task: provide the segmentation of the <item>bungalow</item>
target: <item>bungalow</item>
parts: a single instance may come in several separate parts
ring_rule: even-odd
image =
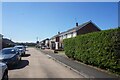
[[[58,34],[52,37],[52,39],[51,37],[49,41],[50,47],[49,45],[50,49],[54,49],[52,50],[57,49],[58,49],[59,37],[60,33],[58,31]]]
[[[80,35],[93,32],[100,31],[102,30],[95,24],[94,24],[91,20],[87,22],[80,25],[79,26],[77,22],[76,25],[77,26],[64,32],[60,32],[62,33],[58,32],[58,34],[54,36],[51,38],[50,39],[50,49],[53,49],[58,50],[63,49],[63,40],[67,38],[77,37],[75,36]]]
[[[7,38],[3,38],[2,41],[2,48],[13,47],[15,44],[13,41]]]
[[[49,48],[49,39],[47,38],[45,39],[41,41],[40,41],[39,45],[40,47],[45,46],[47,48]]]

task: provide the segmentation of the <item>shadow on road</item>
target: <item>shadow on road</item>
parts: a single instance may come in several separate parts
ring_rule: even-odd
[[[30,55],[31,54],[26,54],[21,57],[29,57]]]
[[[21,60],[19,63],[11,67],[9,67],[9,71],[10,70],[20,69],[25,67],[28,65],[29,65],[29,61],[27,60]]]

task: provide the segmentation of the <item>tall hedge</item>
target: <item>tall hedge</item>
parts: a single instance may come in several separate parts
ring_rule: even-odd
[[[64,46],[65,54],[70,58],[74,58],[75,50],[75,45],[74,47],[75,43],[75,38],[70,38],[72,39],[68,39],[64,40],[64,42],[65,48]]]
[[[65,53],[68,57],[73,58],[87,64],[93,65],[101,68],[108,69],[114,72],[116,72],[120,74],[120,28],[118,29],[114,29],[102,31],[98,32],[90,33],[82,35],[80,35],[74,38],[66,39],[64,41],[64,47]]]

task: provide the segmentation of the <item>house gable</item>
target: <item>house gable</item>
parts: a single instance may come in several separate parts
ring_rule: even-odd
[[[93,32],[102,31],[93,23],[91,22],[89,23],[83,27],[78,30],[77,31],[77,35],[89,33]]]

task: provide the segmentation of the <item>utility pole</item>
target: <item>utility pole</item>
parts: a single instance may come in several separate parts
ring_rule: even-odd
[[[78,27],[78,23],[76,18],[75,17],[76,27]]]
[[[36,39],[37,40],[36,43],[38,44],[39,43],[38,38],[37,36]]]

